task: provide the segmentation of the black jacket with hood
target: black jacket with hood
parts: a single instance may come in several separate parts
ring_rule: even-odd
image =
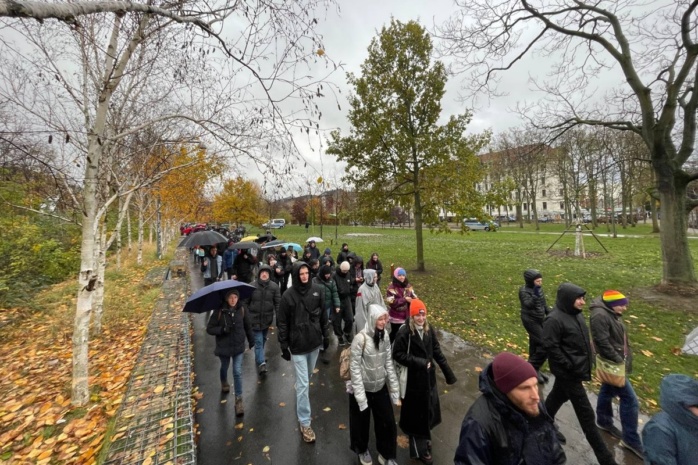
[[[555,307],[543,324],[543,334],[544,342],[548,355],[548,360],[551,371],[555,376],[571,380],[586,381],[591,380],[592,352],[588,328],[581,311],[574,307],[574,303],[577,298],[585,295],[586,291],[577,285],[570,283],[562,283],[558,289]]]
[[[543,403],[539,403],[540,415],[534,418],[528,416],[513,405],[506,395],[499,391],[494,383],[492,373],[492,363],[479,376],[479,388],[482,394],[471,406],[462,423],[459,442],[454,459],[454,465],[518,465],[522,464],[539,465],[560,465],[566,463],[566,456],[556,436],[552,418],[548,415]]]
[[[253,330],[263,330],[268,328],[272,325],[274,316],[278,310],[281,298],[280,289],[278,284],[272,281],[271,277],[273,272],[270,266],[266,265],[262,265],[259,269],[256,281],[252,283],[255,288],[249,300],[248,306],[249,310],[250,321]],[[263,281],[258,277],[262,271],[268,271],[270,278]]]
[[[253,282],[254,275],[253,271],[254,267],[257,262],[256,258],[251,255],[248,250],[240,250],[233,263],[232,274],[236,276],[238,281],[249,283]]]
[[[539,294],[536,296],[534,280],[541,277],[540,271],[533,269],[529,269],[524,272],[525,285],[519,289],[519,297],[521,305],[521,316],[522,320],[532,320],[541,324],[550,311],[546,301],[546,298],[542,288],[539,288]]]
[[[354,299],[359,288],[363,283],[363,275],[364,265],[362,257],[357,255],[354,259],[349,272],[351,279],[351,293],[352,299]]]
[[[289,349],[292,354],[307,354],[323,345],[323,338],[329,337],[328,316],[324,308],[324,301],[325,297],[323,287],[311,281],[309,277],[308,283],[302,284],[300,280],[300,271],[301,267],[309,268],[305,262],[298,261],[293,264],[292,275],[293,285],[283,294],[277,315],[278,339],[282,350]]]
[[[215,336],[216,340],[216,346],[214,352],[215,356],[224,356],[231,357],[243,353],[246,348],[245,340],[246,338],[250,348],[254,346],[254,339],[251,326],[249,320],[249,312],[240,300],[233,309],[226,304],[220,309],[214,311],[207,324],[207,333]],[[229,328],[228,333],[224,332],[224,328]]]
[[[347,273],[342,272],[340,266],[337,266],[333,278],[336,282],[338,294],[340,299],[346,298],[351,295],[352,287],[350,271],[345,272]]]

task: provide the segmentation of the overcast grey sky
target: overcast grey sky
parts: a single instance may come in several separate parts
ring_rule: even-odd
[[[317,32],[323,36],[326,53],[336,62],[344,64],[344,71],[337,71],[330,79],[343,90],[339,97],[340,111],[334,98],[329,95],[319,103],[322,113],[321,126],[326,133],[335,128],[339,128],[346,134],[349,127],[346,117],[349,106],[346,98],[351,90],[346,81],[346,72],[360,73],[360,66],[367,56],[367,47],[383,26],[389,24],[391,17],[402,21],[417,20],[430,31],[435,24],[440,24],[453,13],[455,7],[452,0],[380,0],[340,0],[340,12],[328,11],[325,18],[321,17]],[[489,101],[480,101],[474,109],[474,118],[470,128],[471,132],[481,132],[488,129],[499,132],[520,124],[521,120],[511,110],[519,99],[527,92],[527,63],[523,61],[517,72],[503,77],[505,81],[510,79],[512,91],[509,96]],[[328,178],[342,171],[329,156],[320,156],[320,141],[313,142],[314,153],[305,138],[299,137],[296,142],[305,158],[316,172]],[[461,77],[452,77],[447,84],[447,92],[442,102],[442,116],[445,120],[451,114],[462,113],[469,103],[459,102]]]

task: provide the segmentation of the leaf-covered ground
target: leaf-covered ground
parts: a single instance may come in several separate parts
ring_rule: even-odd
[[[116,413],[146,329],[153,302],[160,292],[159,288],[144,290],[140,284],[148,270],[163,263],[149,257],[147,266],[137,267],[127,260],[120,271],[109,271],[107,275],[108,285],[105,297],[104,329],[101,335],[92,335],[89,348],[91,397],[88,406],[76,408],[71,405],[72,331],[75,306],[76,281],[69,281],[45,290],[34,299],[33,309],[16,308],[3,311],[3,324],[0,333],[0,463],[67,464],[71,463],[88,464],[96,462],[109,421]]]

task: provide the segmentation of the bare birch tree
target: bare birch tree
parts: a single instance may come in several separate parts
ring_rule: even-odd
[[[285,158],[275,164],[282,170],[300,157],[288,132],[293,128],[316,132],[318,111],[314,102],[321,94],[322,78],[311,77],[307,70],[316,62],[327,62],[329,74],[334,69],[313,29],[318,21],[313,12],[321,3],[315,0],[294,2],[269,0],[240,6],[239,2],[164,2],[157,6],[124,2],[41,3],[2,0],[0,4],[0,17],[45,19],[55,18],[67,24],[19,19],[2,19],[0,96],[40,134],[60,136],[63,159],[54,167],[81,188],[72,198],[82,225],[81,259],[73,341],[73,404],[82,405],[88,401],[88,342],[94,295],[100,281],[99,256],[109,241],[102,233],[103,217],[116,200],[133,192],[133,185],[116,182],[129,158],[121,152],[121,146],[129,136],[161,123],[176,127],[179,138],[205,137],[228,153],[230,161],[242,158],[266,164],[267,144],[277,144]],[[281,103],[289,100],[298,101],[291,113],[303,107],[309,110],[303,119],[289,118]],[[12,42],[12,35],[21,37],[21,41]]]
[[[544,56],[556,60],[534,84],[535,89],[543,92],[543,98],[528,107],[526,114],[540,125],[562,132],[576,125],[591,125],[632,132],[640,136],[650,152],[658,194],[661,200],[661,245],[663,264],[663,283],[695,286],[697,279],[687,239],[687,214],[698,205],[698,199],[687,197],[687,185],[698,178],[698,172],[686,164],[694,151],[697,125],[698,91],[695,87],[698,70],[698,45],[695,32],[698,22],[698,0],[638,3],[629,0],[569,1],[547,0],[500,0],[455,0],[459,11],[436,32],[442,40],[443,52],[456,58],[458,71],[469,73],[466,82],[473,91],[497,92],[501,73],[517,68],[530,55]],[[618,82],[616,86],[600,99],[596,89],[611,82]]]

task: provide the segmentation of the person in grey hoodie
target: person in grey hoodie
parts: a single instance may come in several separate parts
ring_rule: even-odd
[[[397,430],[391,400],[394,405],[400,405],[399,384],[392,358],[391,347],[386,328],[389,320],[388,313],[385,307],[372,303],[368,308],[368,321],[364,328],[354,337],[351,347],[350,368],[351,380],[349,398],[350,424],[350,447],[357,454],[361,465],[371,465],[373,461],[368,447],[371,411],[373,412],[374,428],[380,464],[396,465]]]
[[[355,335],[364,328],[368,320],[368,309],[371,304],[377,304],[387,309],[384,301],[382,293],[377,284],[377,274],[375,270],[371,269],[364,269],[363,274],[364,282],[359,288],[356,297],[356,312],[354,316]],[[388,326],[388,331],[391,329]]]

